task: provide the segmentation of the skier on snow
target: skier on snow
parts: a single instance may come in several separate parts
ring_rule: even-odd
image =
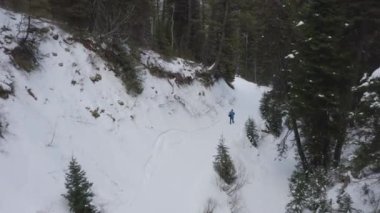
[[[234,123],[234,117],[235,113],[232,108],[228,115],[230,119],[230,124]]]

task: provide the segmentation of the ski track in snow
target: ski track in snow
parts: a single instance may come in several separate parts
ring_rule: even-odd
[[[157,159],[162,152],[164,152],[164,146],[174,145],[173,143],[169,144],[163,140],[164,137],[170,135],[171,133],[182,132],[186,132],[188,131],[177,129],[170,129],[160,133],[157,137],[157,138],[154,143],[155,144],[152,152],[150,156],[145,164],[144,169],[145,167],[145,176],[144,183],[149,180],[151,176],[154,171],[153,170],[155,167],[157,170],[157,165],[154,165],[154,164],[157,160]]]
[[[183,142],[172,142],[168,144],[168,142],[165,142],[164,137],[166,137],[173,133],[183,133],[182,137],[186,134],[193,133],[206,130],[216,126],[220,121],[221,120],[219,120],[207,126],[194,129],[195,130],[174,129],[169,129],[164,131],[159,134],[155,140],[153,150],[149,157],[144,166],[145,172],[145,177],[144,182],[145,184],[147,180],[148,181],[151,176],[152,170],[157,166],[153,166],[154,163],[159,156],[163,152],[164,152],[165,147],[163,146],[168,146],[172,147],[178,145]]]

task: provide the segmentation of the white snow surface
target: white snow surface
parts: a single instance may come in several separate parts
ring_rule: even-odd
[[[295,55],[291,53],[289,54],[286,56],[285,55],[285,59],[290,58],[290,59],[294,59],[295,57]]]
[[[304,22],[303,21],[299,21],[296,25],[296,27],[304,25]]]
[[[62,197],[66,190],[64,184],[68,163],[74,155],[85,171],[89,181],[93,183],[94,203],[102,212],[117,213],[131,212],[136,213],[187,213],[202,212],[209,198],[218,203],[214,213],[230,212],[227,195],[216,184],[217,177],[212,164],[219,138],[223,134],[236,167],[245,174],[246,183],[240,191],[240,212],[283,213],[288,200],[288,178],[293,170],[295,162],[292,151],[286,159],[277,160],[276,139],[262,133],[258,149],[250,146],[244,132],[244,123],[248,117],[252,117],[260,129],[265,126],[259,115],[259,100],[266,89],[237,77],[232,90],[222,81],[207,89],[196,81],[190,86],[179,87],[163,79],[158,79],[143,71],[144,92],[138,98],[127,95],[121,82],[99,57],[78,43],[67,44],[62,39],[71,36],[54,26],[39,47],[42,58],[38,69],[30,73],[19,70],[11,63],[10,56],[0,51],[1,78],[13,82],[15,94],[6,100],[0,99],[0,113],[9,124],[4,139],[0,139],[0,213],[64,213],[69,211],[66,200]],[[142,58],[142,62],[147,63],[152,60],[164,67],[169,67],[173,72],[190,69],[189,73],[193,73],[195,68],[188,68],[184,59],[167,62],[159,61],[155,54],[155,59]],[[0,26],[7,25],[15,32],[20,15],[0,10]],[[229,125],[227,113],[232,107],[236,113],[235,124]],[[103,79],[94,83],[89,78],[99,73]],[[97,109],[101,116],[96,118],[89,112]],[[14,42],[10,44],[4,44],[1,48],[15,46]],[[51,37],[55,34],[60,35],[57,41]],[[51,26],[44,22],[36,26]],[[4,31],[0,36],[1,41],[4,37]]]
[[[369,78],[369,80],[372,80],[380,78],[380,67],[374,71]]]
[[[337,199],[338,195],[343,192],[349,194],[352,200],[352,208],[360,211],[366,213],[370,213],[375,212],[375,209],[378,209],[378,205],[379,205],[378,201],[380,198],[380,187],[378,187],[379,183],[378,184],[379,175],[375,175],[369,176],[363,179],[355,179],[349,171],[346,175],[350,178],[350,182],[346,185],[343,183],[336,184],[334,187],[329,190],[327,195],[328,199],[331,199],[333,208],[338,208],[339,206]],[[365,188],[370,189],[366,192]]]

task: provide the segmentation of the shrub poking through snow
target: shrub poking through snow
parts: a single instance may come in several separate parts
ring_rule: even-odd
[[[90,77],[90,80],[94,83],[98,82],[98,81],[102,80],[102,76],[101,75],[97,73],[96,75]]]
[[[95,207],[92,203],[92,199],[94,195],[91,190],[92,184],[87,179],[85,173],[74,157],[73,157],[69,165],[68,171],[66,174],[66,181],[65,186],[68,192],[62,196],[67,199],[71,212],[76,213],[94,213],[98,212]]]
[[[219,176],[227,185],[231,185],[234,184],[237,178],[236,170],[232,160],[229,154],[228,149],[225,145],[224,143],[224,139],[225,138],[221,137],[217,149],[217,154],[214,158],[214,163],[213,161],[215,171],[216,171]]]
[[[4,78],[7,78],[3,80],[2,77],[3,77],[1,73],[0,76],[0,98],[4,99],[8,99],[11,94],[13,94],[14,90],[13,86],[13,82],[9,80],[7,75],[4,76]]]
[[[245,124],[245,129],[246,135],[250,142],[253,146],[257,147],[258,142],[259,138],[258,131],[257,133],[256,125],[253,119],[252,118],[248,118]]]
[[[22,69],[28,72],[30,72],[36,68],[38,64],[37,62],[36,53],[36,46],[34,43],[30,42],[24,42],[26,43],[22,43],[17,46],[11,51],[11,55],[14,63],[15,64]]]
[[[3,134],[5,130],[5,125],[4,125],[2,120],[0,118],[0,138],[4,138],[4,135]]]

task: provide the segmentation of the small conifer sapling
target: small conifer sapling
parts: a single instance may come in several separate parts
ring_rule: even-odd
[[[70,162],[68,170],[65,177],[66,181],[65,186],[68,192],[62,196],[68,201],[71,212],[76,213],[98,213],[95,207],[92,203],[92,199],[94,195],[91,190],[92,184],[87,179],[85,173],[74,157]]]
[[[228,185],[232,185],[236,181],[237,177],[236,170],[232,160],[229,154],[228,149],[225,145],[224,143],[224,139],[225,138],[221,137],[219,144],[217,148],[217,155],[215,155],[213,164],[215,170],[221,179]]]

